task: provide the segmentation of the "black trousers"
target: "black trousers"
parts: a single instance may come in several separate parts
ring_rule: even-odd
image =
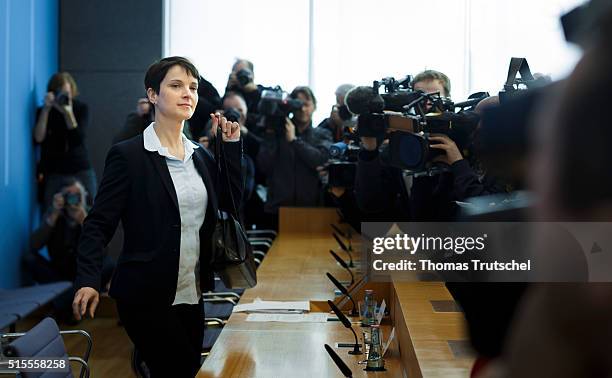
[[[202,303],[195,305],[183,304],[172,306],[163,306],[141,305],[117,300],[117,308],[119,316],[129,336],[148,367],[152,378],[162,377],[193,378],[199,369],[204,331],[204,316]]]

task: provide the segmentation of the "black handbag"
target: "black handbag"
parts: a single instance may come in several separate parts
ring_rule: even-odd
[[[213,244],[213,268],[227,288],[252,288],[257,284],[256,267],[253,252],[246,233],[241,223],[235,217],[239,216],[231,188],[229,174],[223,146],[221,142],[221,131],[219,127],[215,141],[215,156],[217,164],[217,183],[216,192],[219,197],[221,190],[221,180],[225,179],[232,203],[233,214],[219,210],[212,240]],[[225,175],[221,169],[221,163],[224,163]]]

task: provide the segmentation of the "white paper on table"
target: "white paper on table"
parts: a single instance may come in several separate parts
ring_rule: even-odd
[[[383,299],[379,308],[379,310],[377,314],[376,315],[376,320],[378,325],[380,325],[384,316],[384,315],[386,308],[386,303],[384,299]]]
[[[319,313],[297,314],[274,314],[255,313],[247,315],[246,321],[251,322],[274,322],[297,323],[323,323],[327,322],[328,314],[326,313]]]
[[[255,312],[278,313],[301,313],[310,311],[310,305],[309,301],[296,301],[290,302],[272,301],[264,301],[257,297],[252,303],[242,304],[238,304],[233,308],[233,312]]]
[[[395,336],[395,328],[392,328],[389,338],[385,344],[383,349],[382,358],[385,355],[391,343]]]

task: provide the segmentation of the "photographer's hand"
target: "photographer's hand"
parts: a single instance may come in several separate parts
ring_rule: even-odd
[[[61,105],[56,102],[54,103],[54,107],[63,114],[64,118],[69,129],[75,129],[78,125],[76,118],[73,111],[73,107],[72,98],[69,98],[67,105]]]
[[[365,137],[363,136],[359,139],[361,139],[361,144],[364,149],[368,151],[373,151],[377,149],[377,139],[374,137]]]
[[[429,138],[430,141],[439,142],[435,144],[430,144],[430,148],[441,149],[445,151],[445,155],[442,155],[435,158],[434,161],[439,161],[451,165],[456,162],[463,159],[462,155],[454,141],[447,136],[442,134],[432,134]]]
[[[70,205],[67,207],[68,215],[72,218],[80,225],[82,225],[87,215],[87,212],[84,207],[77,205]]]
[[[256,90],[257,90],[257,85],[252,81],[248,82],[243,88],[244,91],[248,93],[248,92],[252,92]]]
[[[44,99],[44,109],[49,110],[53,107],[55,100],[55,96],[53,92],[47,92]]]
[[[291,120],[287,117],[285,127],[286,133],[285,132],[286,139],[289,143],[290,142],[294,141],[296,138],[295,126]]]
[[[228,80],[226,87],[228,89],[233,89],[240,86],[237,79],[235,73],[233,73],[233,72],[229,75]]]
[[[64,197],[62,193],[56,193],[53,198],[52,207],[49,215],[46,220],[48,225],[52,226],[52,227],[56,225],[57,220],[61,214],[61,210],[64,208],[65,202]]]

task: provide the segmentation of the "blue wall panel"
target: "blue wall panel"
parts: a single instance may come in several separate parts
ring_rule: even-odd
[[[0,288],[17,287],[20,283],[20,257],[27,249],[29,235],[36,216],[35,208],[34,151],[32,144],[32,131],[34,120],[35,107],[41,103],[46,89],[46,82],[58,68],[58,0],[0,0],[0,255]]]

